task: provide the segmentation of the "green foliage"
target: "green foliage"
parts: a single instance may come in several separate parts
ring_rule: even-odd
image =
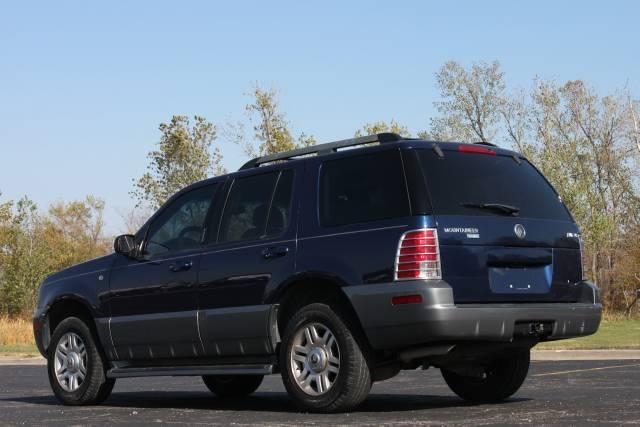
[[[157,150],[152,151],[148,154],[149,164],[146,173],[135,182],[135,187],[131,194],[137,201],[138,207],[146,203],[154,209],[160,207],[169,197],[182,188],[195,182],[205,179],[211,174],[218,175],[226,172],[222,166],[222,156],[217,146],[212,152],[212,145],[216,138],[216,127],[203,117],[194,116],[192,124],[187,116],[173,116],[170,122],[160,124],[159,129],[162,135]]]
[[[405,137],[410,137],[411,135],[407,127],[398,123],[393,119],[388,123],[384,121],[379,121],[367,123],[360,129],[355,132],[355,137],[359,137],[369,135],[380,133],[389,132],[398,134]]]
[[[253,93],[254,99],[253,103],[247,105],[246,110],[250,117],[258,117],[253,128],[255,139],[259,142],[258,151],[259,155],[266,155],[294,149],[296,145],[292,136],[288,128],[288,124],[283,113],[279,111],[279,107],[277,99],[277,95],[274,89],[264,90],[256,86]]]
[[[306,135],[303,131],[298,138],[298,142],[295,147],[300,148],[309,147],[315,145],[316,145],[317,142],[315,138],[311,135]]]
[[[11,316],[26,314],[34,307],[38,286],[47,275],[82,261],[104,254],[109,250],[111,242],[103,236],[103,218],[104,202],[91,196],[82,201],[52,204],[47,215],[41,214],[34,203],[26,197],[16,202],[9,201],[0,205],[0,314],[7,314]]]
[[[312,146],[317,143],[313,136],[302,133],[296,138],[289,129],[290,125],[280,108],[276,90],[272,88],[264,89],[256,84],[251,95],[253,100],[245,106],[245,110],[251,122],[254,133],[253,139],[246,139],[243,124],[227,125],[226,133],[227,138],[240,146],[248,157],[252,158],[292,150],[296,148]]]
[[[443,100],[433,103],[442,116],[431,119],[431,133],[434,139],[447,141],[452,140],[467,142],[473,142],[477,141],[490,142],[497,132],[496,126],[500,118],[500,110],[503,99],[503,93],[505,89],[504,76],[500,69],[500,64],[496,61],[490,64],[482,63],[473,64],[470,69],[466,69],[455,61],[447,61],[436,74],[437,84]]]
[[[2,205],[0,223],[0,309],[2,313],[13,315],[21,314],[22,309],[30,306],[34,298],[35,281],[42,275],[42,267],[43,249],[40,242],[35,238],[39,225],[35,204],[27,198],[23,198],[16,203],[7,202]]]
[[[638,244],[638,238],[634,239],[624,239],[619,249],[622,255],[619,261],[614,267],[615,270],[613,275],[616,281],[619,300],[619,304],[627,317],[631,317],[634,312],[640,313],[637,307],[640,300],[640,244]],[[626,236],[638,236],[640,232],[640,224],[634,227],[629,229]]]
[[[553,83],[537,81],[531,99],[531,142],[527,145],[530,156],[557,189],[572,212],[577,222],[581,227],[587,256],[587,268],[589,275],[603,288],[605,300],[611,308],[618,306],[622,300],[620,292],[626,285],[626,281],[616,274],[616,265],[629,255],[620,249],[626,241],[640,243],[638,236],[627,232],[638,224],[640,205],[637,187],[633,186],[638,167],[631,155],[635,149],[633,141],[628,138],[626,130],[628,116],[624,96],[600,96],[582,81],[569,81],[560,86]]]

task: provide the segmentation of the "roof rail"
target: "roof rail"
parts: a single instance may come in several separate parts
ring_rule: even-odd
[[[320,155],[336,152],[340,148],[350,147],[378,142],[378,144],[401,141],[403,137],[394,133],[380,133],[371,135],[341,140],[292,150],[285,152],[272,154],[252,159],[244,164],[239,170],[243,170],[258,167],[263,164],[283,160],[287,160],[298,157],[315,154]]]

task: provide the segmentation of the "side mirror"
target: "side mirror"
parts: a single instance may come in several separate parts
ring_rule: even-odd
[[[132,258],[135,254],[136,247],[134,235],[126,234],[124,235],[120,235],[115,239],[114,244],[114,249],[116,253],[124,255]]]

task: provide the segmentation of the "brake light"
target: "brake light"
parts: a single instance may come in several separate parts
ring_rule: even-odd
[[[581,264],[581,277],[582,281],[587,280],[586,271],[587,262],[584,250],[584,247],[582,237],[579,235],[578,237],[580,254]]]
[[[395,280],[408,280],[421,279],[436,280],[441,279],[441,270],[439,248],[437,233],[436,229],[430,228],[428,229],[416,230],[407,232],[401,237],[396,257],[395,268]]]
[[[496,151],[480,146],[468,144],[458,145],[458,151],[463,153],[482,154],[494,156],[497,154]]]

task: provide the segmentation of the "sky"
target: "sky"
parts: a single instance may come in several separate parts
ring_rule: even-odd
[[[122,214],[133,208],[133,180],[145,173],[147,154],[159,140],[158,125],[175,114],[200,115],[217,124],[246,119],[244,109],[254,84],[278,89],[281,107],[296,134],[302,131],[323,142],[349,137],[366,122],[394,119],[414,133],[427,128],[439,95],[433,75],[447,59],[467,65],[480,61],[500,61],[509,87],[530,87],[533,76],[560,81],[583,78],[604,95],[626,87],[640,98],[640,1],[529,1],[473,1],[429,2],[425,1],[219,2],[166,1],[90,2],[21,2],[0,0],[0,202],[28,195],[43,209],[54,201],[80,200],[90,193],[107,201],[107,231],[113,235],[123,230]],[[236,170],[246,159],[237,147],[221,139],[218,143],[228,170]]]

